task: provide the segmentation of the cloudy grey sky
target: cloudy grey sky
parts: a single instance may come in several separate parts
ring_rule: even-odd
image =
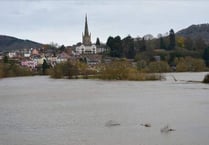
[[[92,33],[92,40],[94,43],[98,36],[102,42],[106,42],[109,35],[115,36],[119,34],[122,38],[130,34],[132,37],[143,36],[147,34],[151,34],[155,36],[159,33],[163,34],[167,32],[172,28],[176,31],[187,27],[192,24],[208,23],[209,19],[209,0],[0,0],[0,35],[8,35],[24,39],[28,39],[39,42],[44,43],[56,42],[57,44],[71,45],[81,41],[81,38],[84,27],[84,22],[85,14],[88,14],[89,31]]]

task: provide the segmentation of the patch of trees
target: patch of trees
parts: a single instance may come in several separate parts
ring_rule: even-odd
[[[0,78],[10,77],[25,76],[29,76],[33,75],[33,73],[30,69],[22,67],[19,65],[15,63],[11,62],[10,63],[7,59],[9,58],[5,57],[4,56],[4,61],[2,62],[0,62]]]
[[[110,36],[107,41],[106,45],[108,46],[110,51],[109,54],[112,57],[125,58],[123,57],[130,59],[134,59],[137,53],[140,52],[144,51],[146,50],[146,46],[144,38],[142,39],[139,38],[135,40],[130,36],[128,36],[123,39],[119,36],[114,37]]]
[[[137,81],[154,80],[158,80],[162,79],[162,76],[159,74],[148,74],[141,72],[129,62],[125,59],[121,59],[123,60],[116,60],[108,64],[103,64],[105,65],[101,67],[99,74],[99,78],[105,80],[132,80]]]
[[[57,78],[57,79],[61,78],[76,79],[81,77],[82,78],[87,78],[91,75],[94,75],[96,73],[95,70],[90,69],[87,65],[88,64],[78,61],[74,62],[70,61],[66,61],[68,62],[57,64],[54,68],[50,68],[49,71],[49,75],[53,78]]]
[[[136,38],[132,38],[131,36],[128,36],[122,39],[120,36],[113,37],[111,36],[107,39],[107,43],[106,44],[109,49],[109,55],[112,57],[135,59],[136,61],[143,60],[147,62],[148,63],[155,60],[154,56],[159,56],[161,60],[168,62],[169,65],[173,65],[174,63],[175,58],[180,58],[191,57],[200,59],[204,59],[206,65],[209,66],[209,48],[207,48],[207,45],[204,40],[200,37],[196,38],[197,39],[192,39],[189,37],[185,37],[177,35],[176,34],[173,29],[171,29],[168,34],[163,36],[162,34],[158,34],[158,38],[154,38],[152,35],[148,34],[141,38],[140,37]]]

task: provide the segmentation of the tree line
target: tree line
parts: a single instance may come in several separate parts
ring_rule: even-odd
[[[119,35],[115,37],[109,36],[107,40],[106,45],[109,49],[108,55],[112,57],[124,58],[133,59],[137,60],[142,59],[148,62],[152,61],[154,58],[152,57],[159,55],[161,59],[161,60],[166,61],[171,65],[175,63],[175,58],[187,57],[191,57],[195,58],[202,59],[204,60],[206,65],[209,66],[209,44],[206,44],[204,40],[200,37],[195,39],[191,39],[190,37],[185,37],[177,35],[175,33],[173,29],[171,29],[168,35],[164,36],[160,34],[157,39],[156,37],[155,39],[152,35],[147,35],[141,38],[132,38],[130,35],[122,39]]]

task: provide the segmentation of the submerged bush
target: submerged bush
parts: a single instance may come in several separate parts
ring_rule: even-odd
[[[186,72],[190,71],[193,72],[197,72],[204,71],[206,68],[204,61],[201,59],[200,59],[189,57],[182,58],[184,57],[180,58],[176,58],[175,62],[176,64],[176,71],[179,72]]]
[[[155,73],[168,72],[170,71],[170,68],[167,62],[163,61],[158,61],[160,62],[151,62],[148,66],[148,71],[152,73]]]
[[[62,63],[58,64],[53,68],[49,71],[50,76],[53,78],[61,78],[66,77],[70,78],[75,77],[78,75],[78,69],[76,65],[71,62],[64,62],[66,63]]]
[[[143,80],[141,81],[150,80],[158,80],[162,78],[162,76],[157,74],[149,74],[139,72],[136,67],[133,66],[132,63],[125,60],[120,60],[118,61],[114,61],[110,63],[106,64],[102,64],[95,69],[90,67],[85,64],[78,62],[69,62],[58,64],[53,68],[50,71],[50,76],[53,78],[70,78],[68,79],[75,78],[96,78],[104,80],[134,80],[138,81]]]
[[[105,64],[100,71],[100,77],[101,79],[110,80],[124,80],[128,79],[128,76],[130,67],[130,63],[129,63],[125,61],[114,61],[108,64]]]
[[[204,83],[209,83],[209,74],[208,74],[204,77],[203,82]]]
[[[69,78],[69,79],[81,77],[84,78],[88,78],[89,75],[95,74],[95,70],[90,69],[87,65],[87,64],[80,62],[73,62],[69,61],[67,62],[58,64],[53,68],[50,69],[49,73],[52,78]]]
[[[133,67],[131,63],[126,61],[114,61],[109,64],[104,65],[100,72],[99,78],[105,80],[131,80],[138,81],[153,80],[157,80],[161,79],[161,75],[156,74],[142,73],[137,70],[137,68]]]
[[[33,75],[32,71],[31,71],[27,68],[21,67],[20,65],[14,64],[4,63],[0,63],[0,78],[9,77],[24,76],[28,76]]]
[[[137,61],[137,69],[140,71],[144,70],[147,66],[147,62],[143,60],[139,60],[141,61]]]

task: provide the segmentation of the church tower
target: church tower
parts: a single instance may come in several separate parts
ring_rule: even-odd
[[[88,25],[87,18],[87,14],[85,18],[85,23],[84,34],[82,34],[83,36],[82,35],[83,39],[83,45],[86,46],[90,46],[92,44],[91,41],[91,34],[89,34]]]

